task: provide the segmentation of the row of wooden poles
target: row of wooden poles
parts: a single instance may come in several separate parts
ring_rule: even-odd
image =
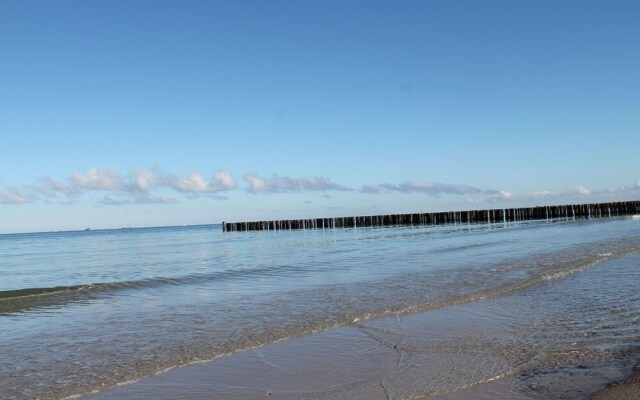
[[[226,232],[267,230],[337,229],[341,228],[378,227],[400,225],[426,225],[496,223],[501,223],[536,220],[587,219],[640,214],[640,201],[544,206],[539,206],[527,208],[516,208],[423,213],[324,218],[238,222],[222,222],[222,229]]]

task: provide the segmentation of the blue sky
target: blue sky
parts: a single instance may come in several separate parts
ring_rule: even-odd
[[[640,3],[636,1],[593,2],[433,1],[377,2],[345,1],[168,1],[4,1],[0,5],[0,232],[210,223],[234,220],[387,213],[633,199],[640,199]]]

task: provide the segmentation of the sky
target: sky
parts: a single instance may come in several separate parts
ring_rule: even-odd
[[[634,1],[292,1],[4,1],[0,2],[0,233],[214,223],[233,221],[477,209],[640,199],[640,2]]]

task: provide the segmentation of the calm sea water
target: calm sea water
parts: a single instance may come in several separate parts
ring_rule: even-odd
[[[509,360],[524,375],[555,361],[548,357],[531,356],[533,349],[546,349],[561,362],[563,351],[575,350],[576,343],[608,360],[634,361],[640,352],[640,221],[629,217],[598,220],[461,226],[377,228],[333,230],[223,233],[219,225],[118,230],[0,235],[0,399],[56,399],[87,393],[150,376],[167,369],[338,326],[357,326],[372,337],[382,334],[393,337],[392,329],[381,330],[371,318],[407,312],[431,310],[443,312],[493,299],[492,306],[478,306],[466,312],[478,316],[497,315],[508,309],[527,318],[502,319],[509,334],[528,338]],[[468,374],[461,365],[457,385],[464,385]],[[492,351],[507,354],[501,343]],[[557,284],[567,281],[572,284],[559,290]]]

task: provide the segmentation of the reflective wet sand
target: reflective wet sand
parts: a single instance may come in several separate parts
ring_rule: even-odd
[[[587,270],[564,279],[541,284],[504,296],[444,307],[424,312],[399,314],[370,320],[356,321],[351,325],[283,341],[206,362],[172,370],[144,380],[90,396],[92,400],[153,398],[162,399],[254,399],[263,397],[277,399],[417,399],[426,398],[449,399],[586,399],[609,383],[625,379],[640,358],[640,295],[636,289],[640,277],[640,255],[632,254],[602,262]],[[595,399],[635,395],[638,386],[632,381],[609,388],[607,394],[595,394]]]
[[[635,368],[635,370],[633,374],[624,380],[607,385],[607,387],[595,393],[591,398],[591,400],[636,400],[640,399],[640,363]]]

